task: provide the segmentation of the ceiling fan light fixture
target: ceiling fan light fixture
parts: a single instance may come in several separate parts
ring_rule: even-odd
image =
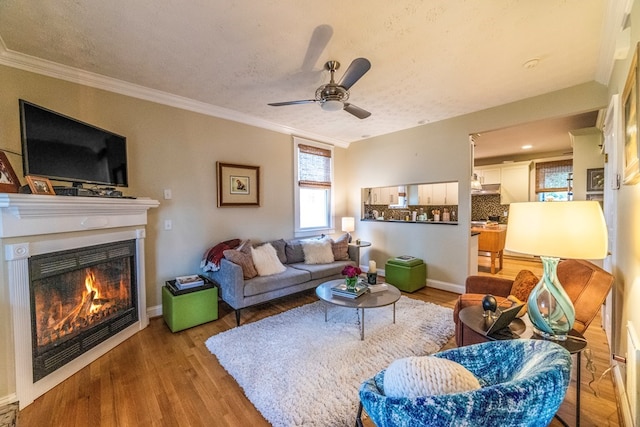
[[[338,111],[343,109],[344,107],[343,102],[339,100],[330,100],[332,99],[324,101],[321,105],[321,108],[326,111]]]

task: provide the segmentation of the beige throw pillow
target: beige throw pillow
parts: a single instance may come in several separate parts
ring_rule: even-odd
[[[349,260],[348,247],[348,241],[349,235],[346,233],[336,239],[332,241],[332,249],[335,261],[344,260]]]
[[[384,374],[384,394],[389,397],[400,397],[415,398],[436,395],[464,392],[479,389],[480,384],[477,378],[461,364],[450,360],[431,356],[425,356],[419,357],[415,356],[396,360],[389,365]]]
[[[302,243],[305,260],[305,264],[326,264],[334,262],[334,256],[330,238],[324,238],[318,239],[303,240]]]
[[[287,269],[280,261],[276,251],[270,243],[266,243],[256,248],[251,248],[251,251],[253,262],[257,271],[260,276],[267,276],[283,272]]]

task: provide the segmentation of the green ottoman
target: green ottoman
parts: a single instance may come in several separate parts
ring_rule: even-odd
[[[390,284],[405,292],[413,292],[426,286],[426,280],[427,268],[425,263],[420,259],[408,256],[395,257],[388,260],[385,266],[385,281]]]
[[[196,288],[192,290],[184,291],[179,295],[174,295],[170,290],[168,286],[163,286],[162,293],[163,317],[172,332],[176,332],[214,320],[218,319],[218,290],[216,286],[205,288]]]

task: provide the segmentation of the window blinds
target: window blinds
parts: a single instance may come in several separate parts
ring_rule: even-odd
[[[536,193],[546,192],[567,191],[569,186],[568,178],[572,171],[572,160],[563,160],[547,162],[536,163]]]
[[[302,144],[299,144],[298,165],[299,170],[298,175],[299,179],[298,184],[302,187],[327,188],[331,188],[331,151],[326,149],[311,146]]]

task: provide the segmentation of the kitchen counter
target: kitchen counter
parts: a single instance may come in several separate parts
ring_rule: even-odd
[[[491,274],[495,274],[496,270],[495,262],[497,257],[499,261],[499,269],[502,269],[503,265],[503,255],[506,238],[506,226],[499,226],[495,227],[471,227],[471,232],[479,232],[478,245],[478,252],[489,252],[491,257]]]
[[[377,219],[361,219],[361,221],[372,222],[396,223],[401,223],[424,224],[431,224],[454,225],[458,225],[458,221],[435,221],[431,220],[423,221],[417,221],[394,219],[387,219],[383,220]]]

